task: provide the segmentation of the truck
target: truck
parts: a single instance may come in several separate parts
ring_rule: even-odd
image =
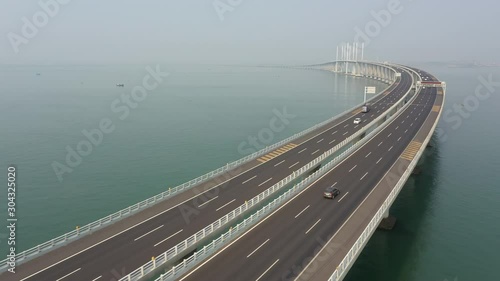
[[[362,107],[362,113],[366,113],[369,112],[370,108],[369,108],[368,104],[364,104]]]

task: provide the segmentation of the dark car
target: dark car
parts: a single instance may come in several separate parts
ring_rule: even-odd
[[[340,191],[332,186],[327,188],[326,188],[324,192],[324,197],[327,198],[333,199],[334,198],[340,194]]]

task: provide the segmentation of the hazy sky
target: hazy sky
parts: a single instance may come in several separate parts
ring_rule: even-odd
[[[500,41],[498,19],[500,8],[500,2],[492,0],[461,1],[451,0],[370,0],[348,1],[320,0],[315,1],[295,0],[104,0],[0,0],[0,64],[85,64],[172,62],[176,63],[267,64],[281,63],[288,64],[325,62],[335,59],[335,47],[342,42],[352,42],[357,32],[356,27],[367,35],[361,40],[367,42],[366,53],[369,58],[378,58],[398,62],[444,60],[477,60],[485,62],[499,61]],[[52,3],[48,9],[50,16],[39,3]],[[377,19],[373,14],[383,10],[379,15],[390,15],[390,19],[382,16]]]

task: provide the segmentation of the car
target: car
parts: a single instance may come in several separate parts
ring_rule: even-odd
[[[333,199],[340,194],[340,191],[332,186],[330,186],[325,189],[323,196],[326,198]]]
[[[355,118],[354,120],[354,124],[358,124],[361,123],[361,118]]]

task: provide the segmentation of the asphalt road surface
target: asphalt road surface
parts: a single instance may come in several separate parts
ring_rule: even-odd
[[[292,200],[230,245],[178,280],[192,281],[211,280],[225,281],[250,280],[262,281],[267,280],[293,280],[315,255],[315,251],[322,247],[327,240],[339,229],[400,156],[418,131],[432,109],[436,95],[436,88],[425,88],[405,111],[372,139],[341,163]],[[330,186],[334,186],[340,190],[340,194],[334,200],[323,198],[323,191]],[[425,77],[433,78],[424,72]]]
[[[331,123],[331,127],[312,138],[293,147],[289,146],[287,151],[272,159],[259,165],[254,168],[231,179],[212,191],[206,192],[183,204],[183,210],[199,210],[200,214],[184,217],[180,207],[174,207],[148,220],[104,241],[99,242],[88,248],[68,258],[54,262],[51,266],[45,268],[26,277],[15,276],[5,273],[0,276],[1,280],[52,280],[62,281],[71,280],[116,280],[146,263],[153,257],[161,254],[226,214],[253,197],[281,180],[359,130],[365,124],[376,118],[408,91],[411,85],[411,77],[406,71],[401,71],[402,76],[399,82],[388,95],[383,95],[376,101],[372,103],[370,112],[366,113],[351,114]],[[353,124],[352,120],[358,116],[363,120],[360,125]],[[29,261],[19,267],[29,267]],[[372,179],[371,173],[365,180]],[[50,252],[44,256],[50,259]],[[202,279],[206,280],[221,280],[219,279]]]

